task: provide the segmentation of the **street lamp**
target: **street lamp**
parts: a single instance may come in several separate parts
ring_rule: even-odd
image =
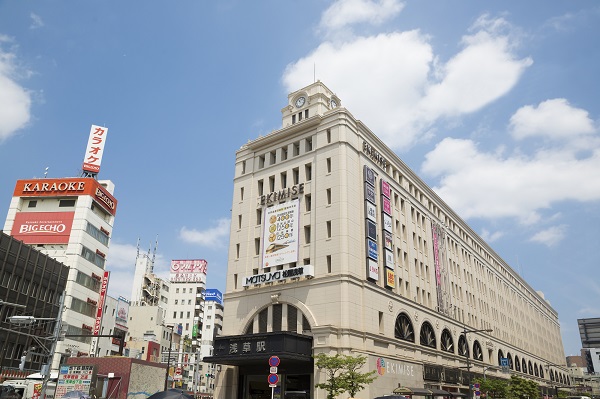
[[[163,326],[170,329],[171,331],[169,342],[169,349],[168,356],[167,365],[164,384],[164,391],[167,391],[169,373],[171,356],[172,350],[172,345],[173,333],[174,325],[170,325],[172,326]]]
[[[493,332],[493,329],[485,329],[467,330],[465,324],[463,327],[463,333],[467,347],[466,351],[465,352],[467,373],[470,374],[470,367],[471,367],[469,354],[470,356],[470,347],[467,338],[467,334],[469,333],[480,332],[486,332],[490,333]],[[469,382],[469,399],[472,399],[472,385],[470,379]]]

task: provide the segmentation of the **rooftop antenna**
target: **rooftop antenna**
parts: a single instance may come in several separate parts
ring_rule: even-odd
[[[44,178],[46,178],[48,173],[49,167],[46,167],[44,173]]]
[[[140,240],[138,236],[136,247],[137,250],[136,259],[139,258],[139,246]]]
[[[156,257],[156,253],[158,245],[158,236],[157,234],[156,238],[154,250],[152,258],[152,265],[154,265],[155,257]]]

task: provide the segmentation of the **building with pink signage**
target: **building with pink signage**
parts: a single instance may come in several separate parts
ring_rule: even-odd
[[[373,372],[378,378],[355,396],[367,399],[397,392],[412,397],[467,397],[473,378],[509,378],[510,373],[536,381],[548,395],[557,386],[570,385],[557,313],[541,293],[533,288],[477,234],[370,129],[341,104],[340,97],[319,81],[289,94],[281,109],[282,128],[243,144],[236,153],[222,337],[215,337],[213,356],[203,359],[223,366],[216,379],[216,398],[270,398],[275,393],[283,398],[325,398],[327,393],[314,385],[325,382],[328,374],[314,366],[315,354],[364,356],[365,363],[360,372]],[[276,372],[272,373],[267,360],[274,355],[281,360]],[[269,373],[278,375],[278,383],[269,385]]]
[[[105,269],[105,265],[117,207],[117,200],[113,197],[114,185],[110,180],[97,180],[92,177],[26,179],[17,181],[4,226],[4,231],[24,243],[32,246],[41,252],[69,266],[70,270],[66,286],[65,309],[63,313],[63,329],[67,335],[80,335],[80,337],[68,337],[63,341],[58,342],[53,363],[54,369],[65,356],[91,355],[95,353],[93,333],[99,334],[103,308],[102,304],[105,298],[109,275]]]

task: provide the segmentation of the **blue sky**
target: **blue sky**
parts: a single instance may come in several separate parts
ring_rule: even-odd
[[[107,268],[112,272],[109,294],[130,297],[137,240],[144,253],[158,240],[156,272],[164,275],[171,259],[205,258],[209,263],[208,286],[224,291],[235,151],[244,143],[281,127],[280,109],[286,105],[287,94],[320,79],[341,98],[343,105],[368,126],[489,243],[534,289],[541,291],[559,313],[566,355],[580,354],[576,319],[600,316],[600,276],[597,251],[600,228],[600,138],[599,134],[600,6],[596,1],[399,1],[395,0],[217,1],[22,1],[0,1],[0,210],[8,208],[16,180],[35,177],[60,177],[79,176],[91,124],[102,125],[109,129],[99,178],[113,180],[119,202]]]

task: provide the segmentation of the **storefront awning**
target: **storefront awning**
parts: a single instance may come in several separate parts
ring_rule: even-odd
[[[432,391],[428,389],[423,388],[403,387],[399,387],[395,389],[394,388],[393,393],[398,394],[404,395],[405,396],[409,395],[414,396],[430,396],[432,395]]]
[[[467,397],[468,395],[464,393],[460,392],[450,392],[450,395],[453,397]]]
[[[450,392],[443,390],[431,388],[429,390],[431,391],[432,395],[437,396],[450,396]]]

